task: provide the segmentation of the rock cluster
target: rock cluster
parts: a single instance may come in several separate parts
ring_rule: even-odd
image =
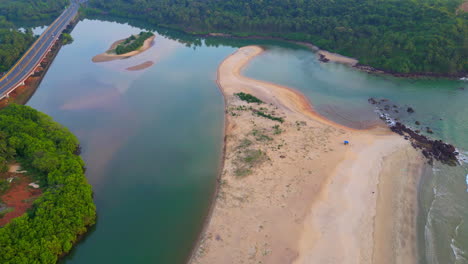
[[[417,149],[421,149],[423,154],[428,160],[429,164],[433,164],[434,159],[448,165],[455,166],[459,163],[457,157],[458,153],[453,145],[451,145],[440,140],[433,140],[423,135],[421,135],[399,122],[395,122],[397,123],[389,128],[396,133],[405,137],[405,139],[411,140],[411,145]]]
[[[398,118],[393,118],[389,115],[392,113],[399,113],[398,108],[395,104],[391,108],[387,99],[381,99],[369,98],[368,102],[373,105],[376,105],[380,114],[380,118],[385,121],[392,131],[403,136],[406,140],[410,140],[413,147],[422,150],[422,154],[428,159],[428,164],[433,164],[434,159],[446,164],[455,166],[459,163],[457,158],[458,154],[455,147],[440,140],[434,140],[420,134],[421,130],[414,130],[411,128],[406,126],[400,122],[398,122]],[[429,134],[433,134],[434,132],[430,127],[426,126],[424,131]],[[411,107],[406,107],[406,113],[411,114],[416,111]],[[417,126],[422,124],[418,121],[414,121]]]

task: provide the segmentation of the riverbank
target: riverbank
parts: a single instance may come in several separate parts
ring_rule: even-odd
[[[390,198],[393,193],[380,190],[394,185],[396,190],[416,189],[416,184],[405,189],[403,184],[417,182],[420,166],[423,162],[418,153],[406,141],[383,126],[365,130],[354,130],[335,123],[316,113],[307,99],[297,91],[281,86],[261,81],[252,80],[241,75],[241,70],[255,57],[262,53],[263,49],[257,46],[249,46],[240,49],[223,61],[218,70],[218,84],[225,98],[226,114],[224,163],[211,215],[190,262],[194,263],[232,263],[344,263],[380,263],[383,248],[406,248],[405,259],[416,259],[416,253],[410,245],[415,245],[415,211],[416,192],[402,192],[397,200]],[[236,94],[241,92],[251,94],[265,103],[260,104],[243,102]],[[403,208],[407,208],[407,224],[400,226],[401,218],[396,213],[403,212]],[[395,231],[404,228],[405,247],[401,245],[402,238]],[[348,139],[352,144],[346,146],[341,143]],[[408,164],[409,155],[414,161]],[[402,176],[406,179],[394,182]]]
[[[152,36],[144,41],[143,46],[137,50],[122,54],[115,54],[114,50],[118,45],[126,40],[127,39],[122,39],[117,41],[113,43],[109,49],[105,52],[97,55],[92,58],[92,61],[96,63],[103,62],[111,61],[115,60],[124,59],[135,56],[147,50],[152,47],[153,43],[154,40],[156,36]]]
[[[324,63],[332,62],[344,64],[356,69],[370,74],[389,75],[400,78],[438,78],[459,79],[467,76],[468,72],[462,72],[453,74],[449,74],[428,72],[419,72],[405,73],[397,72],[375,68],[369,65],[361,64],[359,63],[359,59],[345,56],[340,54],[321,49],[318,47],[308,42],[298,41],[285,38],[260,36],[255,35],[242,37],[224,33],[195,34],[184,31],[183,32],[197,36],[204,37],[216,37],[238,39],[253,39],[272,40],[283,41],[307,47],[316,53],[319,60]]]

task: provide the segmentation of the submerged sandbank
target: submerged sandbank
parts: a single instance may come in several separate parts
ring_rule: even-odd
[[[193,263],[381,263],[383,249],[402,248],[401,236],[393,231],[404,229],[405,245],[410,248],[415,244],[415,202],[399,203],[403,201],[416,201],[416,192],[401,192],[398,199],[389,198],[393,193],[380,191],[380,183],[394,186],[395,190],[415,187],[402,185],[416,183],[422,161],[419,155],[407,142],[384,127],[362,130],[351,129],[335,123],[316,113],[305,96],[292,89],[266,82],[250,79],[241,75],[241,70],[256,56],[264,51],[256,45],[241,48],[222,62],[218,69],[218,84],[224,96],[226,111],[224,164],[219,180],[219,184],[212,211],[198,245],[191,259]],[[265,102],[258,105],[242,101],[234,94],[239,92],[250,93]],[[402,209],[410,212],[407,225],[400,225]],[[415,263],[415,251],[407,250],[405,259]],[[408,177],[415,181],[392,180],[394,177]],[[347,139],[352,143],[346,146],[341,143]],[[277,117],[276,121],[265,117]]]
[[[117,41],[113,43],[109,49],[105,52],[97,55],[92,58],[92,61],[96,63],[100,62],[104,62],[122,59],[125,59],[139,54],[147,50],[151,47],[156,36],[152,36],[144,41],[143,46],[137,50],[122,54],[118,55],[112,52],[121,43],[127,39],[122,39]]]
[[[140,64],[126,68],[127,71],[137,71],[145,69],[150,67],[155,64],[154,63],[153,61],[148,61],[144,62]]]

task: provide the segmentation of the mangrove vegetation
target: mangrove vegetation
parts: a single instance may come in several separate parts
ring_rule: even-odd
[[[95,223],[96,218],[95,207],[92,197],[92,190],[85,177],[85,165],[79,155],[80,151],[79,143],[76,137],[61,125],[53,121],[50,117],[27,106],[11,105],[0,111],[0,164],[3,172],[6,168],[5,164],[13,161],[20,162],[22,166],[41,187],[43,194],[34,201],[32,206],[26,214],[13,219],[0,230],[0,263],[8,264],[47,263],[56,263],[59,257],[69,252],[79,236],[85,233],[89,227]]]

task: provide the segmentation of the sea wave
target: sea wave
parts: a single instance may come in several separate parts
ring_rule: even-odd
[[[458,237],[459,231],[460,226],[463,224],[463,218],[455,228],[454,236],[451,240],[450,246],[453,252],[455,259],[455,260],[454,264],[462,263],[466,263],[467,259],[466,253],[458,246],[457,247],[457,243],[456,238]]]

